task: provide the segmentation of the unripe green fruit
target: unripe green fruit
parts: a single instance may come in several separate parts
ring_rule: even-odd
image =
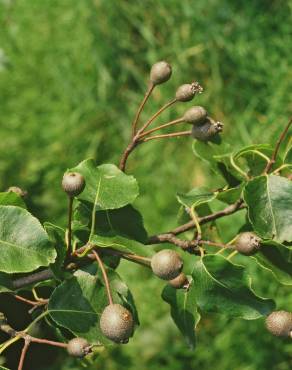
[[[273,335],[278,336],[288,336],[292,337],[292,314],[291,312],[283,311],[275,311],[270,314],[266,319],[266,326],[269,332],[270,331]]]
[[[170,78],[172,73],[172,69],[170,65],[166,62],[165,61],[161,61],[156,63],[152,66],[150,73],[150,81],[155,85],[161,84],[165,82]]]
[[[117,343],[127,343],[129,339],[133,333],[134,327],[134,321],[131,312],[121,305],[119,304],[111,304],[106,307],[103,312],[100,319],[100,327],[103,334],[108,338],[113,341]]]
[[[183,117],[185,122],[193,124],[200,124],[204,122],[206,120],[207,116],[207,112],[203,107],[199,106],[195,106],[193,107],[192,107],[186,111]]]
[[[194,82],[190,84],[184,84],[182,85],[177,89],[175,97],[177,101],[186,102],[192,100],[194,96],[198,93],[201,93],[203,89],[202,88],[199,84],[198,82]]]
[[[235,245],[235,249],[240,253],[248,256],[254,254],[259,250],[260,246],[261,239],[255,234],[252,232],[244,232],[239,235],[236,241]]]
[[[164,249],[154,255],[151,260],[151,267],[154,274],[160,278],[164,280],[171,280],[177,277],[180,273],[183,267],[183,262],[179,254],[172,250],[168,249]]]
[[[212,120],[213,119],[207,117],[207,118],[203,124],[199,125],[193,125],[192,130],[192,137],[200,141],[207,141],[209,140],[218,133],[222,131],[224,125],[220,122],[216,122]]]
[[[186,276],[182,271],[177,277],[173,279],[168,282],[171,286],[177,289],[183,288],[187,286],[188,284],[188,280]]]
[[[85,186],[85,180],[83,176],[79,173],[75,172],[68,172],[64,174],[62,181],[62,185],[63,189],[67,194],[68,196],[73,197],[78,195],[84,190]]]
[[[13,192],[17,194],[22,197],[25,197],[27,194],[27,192],[23,190],[19,187],[15,186],[12,186],[8,188],[7,191],[8,192]]]
[[[78,337],[76,338],[74,338],[68,342],[67,346],[67,350],[70,355],[76,357],[83,357],[88,354],[90,350],[90,346],[86,339]]]

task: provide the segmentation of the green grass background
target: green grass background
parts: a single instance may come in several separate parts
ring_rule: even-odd
[[[42,220],[65,225],[66,201],[60,187],[63,172],[87,157],[94,157],[98,163],[118,163],[119,157],[129,138],[132,118],[144,93],[149,69],[152,63],[162,59],[168,60],[173,65],[173,75],[170,81],[156,90],[142,117],[146,118],[173,96],[178,85],[195,80],[200,82],[206,91],[196,99],[196,103],[205,106],[211,115],[225,123],[224,138],[236,148],[253,143],[274,141],[291,114],[292,61],[291,22],[292,1],[286,0],[159,0],[130,1],[120,0],[0,0],[0,182],[2,191],[13,184],[27,189],[29,208]],[[141,325],[130,344],[102,352],[91,369],[164,370],[192,369],[285,370],[290,369],[289,353],[291,346],[287,341],[271,337],[263,329],[262,320],[249,322],[212,315],[205,316],[200,325],[198,336],[198,346],[195,352],[188,350],[169,316],[168,308],[159,298],[163,285],[140,268],[121,265],[120,271],[133,290],[140,313]],[[184,191],[198,185],[217,186],[218,181],[191,152],[191,139],[173,139],[168,141],[154,141],[138,149],[129,160],[128,170],[136,176],[139,182],[141,195],[135,204],[144,215],[145,224],[150,233],[166,230],[177,224],[176,191]],[[57,352],[56,363],[43,361],[32,366],[38,369],[79,369],[83,368],[62,356],[62,352]],[[276,296],[286,309],[288,292],[271,280],[262,279],[256,278],[264,291]],[[189,105],[181,104],[164,113],[159,122],[177,118]]]

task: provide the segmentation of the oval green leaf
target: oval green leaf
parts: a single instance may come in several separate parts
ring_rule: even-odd
[[[263,241],[258,253],[251,257],[255,259],[259,266],[265,269],[270,271],[279,282],[284,285],[292,285],[292,263],[289,259],[290,253],[292,257],[292,253],[291,250],[281,244],[277,243],[273,241]]]
[[[0,267],[0,271],[8,273],[12,273],[29,272],[34,270],[41,266],[47,266],[55,260],[56,256],[56,251],[50,242],[47,234],[38,220],[34,217],[26,210],[22,208],[14,206],[0,206],[0,248],[1,252]]]
[[[194,290],[197,303],[201,310],[208,312],[216,312],[221,313],[230,317],[240,317],[247,320],[256,319],[271,312],[274,308],[274,302],[269,299],[265,299],[256,295],[251,288],[251,278],[246,274],[244,266],[234,265],[221,255],[206,255],[194,264],[192,274],[194,281]]]
[[[190,286],[188,290],[179,289],[175,289],[169,285],[165,287],[162,293],[163,300],[169,303],[170,307],[171,317],[191,348],[195,348],[196,340],[195,330],[198,323],[200,319],[200,316],[196,302],[196,293],[194,287],[194,282],[192,281]]]
[[[103,210],[120,208],[133,202],[138,195],[139,191],[136,179],[132,176],[127,175],[120,170],[113,164],[104,164],[97,167],[96,166],[93,159],[87,159],[79,164],[77,167],[70,169],[70,171],[75,171],[80,173],[84,176],[86,183],[85,189],[78,197],[79,199],[93,203],[97,209]]]
[[[292,241],[292,182],[285,178],[278,176],[271,175],[258,177],[250,181],[246,186],[244,192],[244,199],[248,207],[248,215],[251,222],[256,233],[263,238],[268,239],[272,239],[279,242],[288,241]]]

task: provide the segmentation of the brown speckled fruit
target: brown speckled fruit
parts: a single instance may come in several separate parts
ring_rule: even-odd
[[[266,322],[266,326],[269,332],[270,331],[273,335],[278,336],[291,336],[292,338],[292,314],[291,312],[283,311],[277,311],[273,312],[267,317]]]
[[[183,267],[183,262],[179,254],[172,250],[168,249],[164,249],[154,255],[151,260],[151,267],[154,274],[160,278],[164,280],[171,280],[177,277],[180,273]]]
[[[131,312],[121,305],[119,304],[111,304],[106,307],[103,312],[100,319],[100,327],[103,334],[109,339],[117,343],[127,343],[129,339],[133,333],[134,327],[134,321]]]
[[[77,357],[83,357],[88,354],[90,350],[90,346],[86,339],[78,337],[76,338],[74,338],[68,342],[67,349],[68,353],[72,356]]]
[[[161,61],[156,63],[152,66],[150,73],[150,80],[154,86],[155,85],[161,84],[165,82],[170,78],[172,73],[172,69],[170,65],[166,62],[165,61]]]
[[[199,106],[196,106],[192,107],[186,111],[183,117],[185,122],[192,124],[200,124],[204,122],[207,116],[207,112],[203,107]]]
[[[217,133],[221,132],[223,128],[223,124],[220,122],[216,122],[210,118],[208,116],[207,118],[203,124],[197,125],[193,125],[192,130],[192,137],[200,141],[207,141],[214,137]]]
[[[186,276],[182,271],[177,277],[173,279],[168,281],[169,284],[173,287],[177,289],[185,288],[188,284],[189,282]]]
[[[244,232],[239,235],[236,241],[235,245],[235,249],[240,253],[247,256],[255,254],[259,249],[260,247],[261,240],[257,235],[252,232]]]
[[[189,84],[184,84],[178,87],[175,97],[177,101],[184,102],[186,102],[192,100],[197,93],[201,93],[203,89],[202,88],[198,82],[194,82]]]
[[[85,180],[83,176],[80,173],[76,172],[68,172],[64,174],[62,181],[62,186],[63,190],[67,193],[68,196],[73,197],[78,195],[84,190],[85,186]]]

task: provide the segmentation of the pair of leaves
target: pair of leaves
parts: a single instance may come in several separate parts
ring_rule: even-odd
[[[58,287],[54,291],[49,301],[48,310],[51,317],[57,324],[69,330],[76,336],[84,337],[91,343],[101,343],[105,345],[110,343],[102,334],[99,325],[100,316],[107,304],[107,298],[106,291],[96,271],[87,271],[77,270],[73,277],[65,281]],[[133,298],[126,284],[120,279],[119,275],[108,268],[108,274],[114,301],[123,305],[130,309],[133,314],[136,324],[138,324],[138,317]]]
[[[180,330],[186,338],[189,344],[195,346],[195,338],[194,329],[199,320],[198,308],[202,311],[220,313],[233,317],[240,317],[249,320],[256,319],[271,312],[274,308],[274,302],[269,299],[265,299],[256,295],[251,287],[251,279],[246,273],[244,267],[233,264],[221,255],[207,255],[199,259],[195,257],[191,274],[192,278],[190,287],[188,291],[178,291],[167,285],[162,294],[162,298],[171,305],[171,314],[175,322]]]

